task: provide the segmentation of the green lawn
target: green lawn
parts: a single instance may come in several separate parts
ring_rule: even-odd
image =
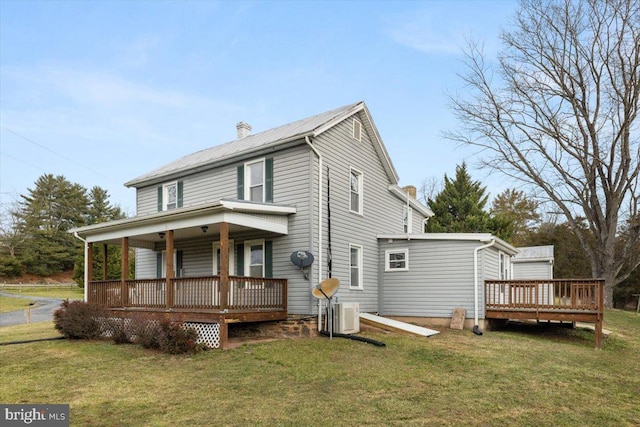
[[[11,311],[22,310],[29,306],[33,301],[28,299],[22,298],[14,298],[0,295],[0,313],[11,312]]]
[[[78,287],[66,288],[52,286],[48,287],[31,288],[27,287],[21,288],[12,287],[0,288],[3,292],[26,296],[32,296],[52,298],[67,299],[73,300],[74,299],[83,299],[84,295],[84,290]]]
[[[476,336],[469,331],[446,331],[429,339],[383,334],[366,334],[387,344],[383,348],[340,338],[292,339],[243,346],[227,351],[210,351],[189,357],[168,356],[129,345],[115,345],[108,342],[56,341],[0,347],[1,403],[70,403],[72,425],[103,426],[209,426],[213,425],[354,426],[368,425],[501,426],[640,426],[640,316],[635,313],[607,310],[604,327],[613,331],[600,351],[594,350],[592,331],[556,329],[550,331],[534,325]],[[0,328],[2,336],[13,328]]]

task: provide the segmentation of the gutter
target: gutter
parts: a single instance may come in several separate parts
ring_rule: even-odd
[[[478,322],[478,309],[478,291],[479,287],[478,280],[478,252],[483,249],[493,246],[496,242],[495,238],[491,238],[490,242],[484,245],[474,248],[474,312],[474,325],[473,330],[474,334],[478,335],[482,335],[482,333],[479,329]]]
[[[323,163],[323,157],[311,142],[308,136],[305,136],[305,141],[310,148],[318,158],[319,163],[318,178],[318,283],[322,283],[323,250],[322,249],[323,238],[322,221],[322,195]],[[320,299],[318,301],[318,330],[321,331],[322,307],[322,303]]]
[[[84,239],[79,236],[77,231],[72,234],[78,239],[84,243],[84,302],[88,302],[88,290],[89,276],[88,261],[89,255],[88,244],[87,240]]]

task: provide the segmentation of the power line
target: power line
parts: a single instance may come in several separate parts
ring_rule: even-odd
[[[28,142],[52,153],[63,159],[72,163],[77,166],[81,167],[86,170],[114,182],[116,181],[112,178],[97,171],[88,167],[85,165],[76,161],[57,152],[44,145],[39,143],[4,126],[0,125],[0,128],[15,135]],[[22,162],[26,164],[26,162]]]

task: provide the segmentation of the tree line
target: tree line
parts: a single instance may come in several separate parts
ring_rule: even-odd
[[[84,243],[68,232],[72,228],[125,218],[126,216],[119,207],[110,204],[108,191],[98,186],[88,189],[79,184],[71,182],[61,175],[44,174],[36,180],[33,188],[27,189],[27,194],[21,196],[8,211],[4,212],[0,226],[0,276],[7,278],[18,277],[26,273],[42,276],[50,276],[57,273],[74,270],[73,279],[79,284],[83,284],[84,264]],[[109,250],[107,274],[110,279],[118,278],[120,269],[120,254],[116,247]],[[96,271],[102,272],[103,248],[98,247],[94,252]]]

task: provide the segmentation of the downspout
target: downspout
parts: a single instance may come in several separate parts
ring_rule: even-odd
[[[89,281],[88,272],[88,242],[84,239],[79,236],[77,232],[74,232],[73,235],[84,243],[84,302],[88,302],[88,285]]]
[[[318,158],[319,163],[318,178],[318,283],[322,283],[322,268],[323,264],[322,239],[323,234],[322,225],[322,181],[323,159],[321,155],[311,142],[308,136],[305,136],[306,143]],[[320,299],[318,301],[318,330],[321,331],[322,307],[322,303]]]
[[[478,322],[479,324],[478,315],[478,309],[479,311],[478,302],[478,291],[479,287],[478,280],[478,252],[483,249],[493,246],[496,242],[493,237],[490,242],[484,245],[475,248],[474,251],[474,323],[473,330],[474,334],[478,335],[482,335],[482,333],[479,329]]]

